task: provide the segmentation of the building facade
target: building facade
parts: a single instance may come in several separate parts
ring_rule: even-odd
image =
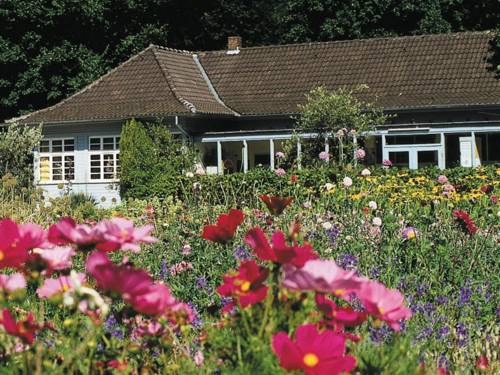
[[[207,173],[244,172],[259,165],[275,169],[275,155],[293,135],[295,119],[299,114],[298,106],[304,103],[308,92],[319,85],[331,89],[363,85],[368,88],[359,94],[361,99],[375,103],[391,116],[390,120],[369,134],[363,145],[367,152],[367,163],[380,163],[386,158],[396,165],[411,168],[433,165],[443,168],[459,165],[469,167],[500,161],[500,83],[491,64],[491,32],[462,33],[242,48],[240,38],[230,38],[227,50],[194,53],[153,46],[147,48],[80,91],[53,106],[7,122],[31,125],[43,124],[44,139],[35,153],[35,181],[51,196],[61,194],[67,189],[92,195],[105,206],[120,201],[117,186],[119,171],[119,139],[122,125],[131,118],[147,121],[162,120],[171,127],[172,132],[191,139],[202,154],[202,163]],[[296,151],[300,154],[302,145],[299,138]],[[311,134],[300,134],[303,139]]]

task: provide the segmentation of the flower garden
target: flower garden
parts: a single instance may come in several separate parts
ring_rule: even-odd
[[[232,374],[265,374],[291,372],[310,374],[366,373],[403,374],[499,373],[499,333],[498,316],[500,209],[497,196],[500,185],[500,169],[494,166],[466,169],[406,171],[389,168],[354,168],[341,171],[324,168],[275,174],[267,171],[217,177],[192,175],[179,181],[179,196],[127,201],[110,210],[98,209],[92,204],[63,194],[48,206],[40,205],[38,195],[19,197],[4,180],[0,198],[0,294],[0,367],[3,373],[157,374],[223,373]]]

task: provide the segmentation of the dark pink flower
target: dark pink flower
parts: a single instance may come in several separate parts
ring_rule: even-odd
[[[46,233],[40,226],[33,224],[17,224],[13,221],[9,219],[0,220],[0,268],[12,267],[13,268],[20,268],[26,261],[30,254],[30,250],[32,249],[46,246]]]
[[[68,217],[62,219],[57,223],[51,226],[48,233],[48,240],[55,245],[64,245],[72,243],[76,245],[80,248],[86,250],[92,249],[98,242],[102,241],[103,237],[100,231],[99,231],[94,227],[84,224],[77,225],[73,219]]]
[[[288,371],[296,371],[301,370],[307,375],[332,375],[350,372],[356,365],[356,359],[351,356],[345,355],[345,337],[330,330],[326,330],[319,332],[315,326],[311,324],[304,324],[297,329],[295,340],[293,342],[285,332],[280,332],[274,335],[272,341],[272,346],[275,353],[279,359],[281,367]]]
[[[315,299],[317,307],[323,314],[328,324],[334,326],[337,330],[342,330],[345,326],[350,327],[354,327],[359,325],[365,321],[367,316],[366,312],[358,312],[349,307],[340,307],[335,304],[335,302],[328,298],[323,294],[316,294]]]
[[[224,244],[230,241],[234,236],[237,229],[239,225],[241,225],[244,219],[244,215],[242,211],[234,209],[231,209],[228,214],[222,214],[218,217],[216,225],[206,225],[203,229],[202,238],[206,239],[213,242]]]
[[[8,309],[4,309],[2,313],[2,317],[0,319],[0,323],[8,334],[19,338],[23,340],[23,342],[29,345],[33,344],[35,338],[35,334],[44,327],[34,321],[33,314],[30,312],[27,317],[16,322],[16,321]]]

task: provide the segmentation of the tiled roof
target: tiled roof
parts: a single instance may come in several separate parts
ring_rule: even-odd
[[[186,114],[195,113],[233,115],[235,113],[218,101],[215,92],[211,91],[209,85],[205,80],[191,53],[153,46],[150,46],[93,83],[61,102],[51,107],[29,114],[17,120],[28,123],[92,120],[124,119],[134,117],[150,117],[172,114]]]
[[[199,57],[212,83],[223,101],[230,107],[243,115],[293,113],[297,112],[297,104],[305,102],[305,94],[319,84],[331,89],[343,86],[352,87],[363,84],[369,87],[362,95],[364,99],[374,101],[380,106],[399,109],[408,108],[500,104],[500,82],[488,68],[489,43],[493,35],[487,32],[475,32],[390,38],[382,38],[248,48],[243,48],[237,55],[228,55],[223,51],[209,52]]]
[[[24,116],[18,120],[26,123],[116,119],[151,116],[200,114],[219,115],[240,115],[289,114],[298,112],[298,104],[305,102],[305,93],[321,84],[329,89],[367,85],[368,89],[360,94],[363,99],[373,101],[387,109],[399,109],[500,104],[500,82],[489,68],[488,57],[492,33],[486,32],[463,33],[314,43],[246,48],[242,48],[238,54],[228,54],[224,50],[196,54],[154,46],[149,47],[82,90],[53,106]]]

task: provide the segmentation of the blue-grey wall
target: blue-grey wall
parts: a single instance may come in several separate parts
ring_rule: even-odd
[[[43,183],[39,182],[39,156],[38,151],[35,151],[35,178],[37,185],[46,192],[45,197],[55,197],[63,195],[69,188],[71,192],[78,193],[82,192],[89,195],[92,195],[99,204],[104,207],[109,207],[120,202],[120,197],[118,187],[116,183],[108,182],[95,182],[90,180],[89,141],[89,137],[94,136],[118,136],[121,132],[121,123],[117,122],[105,123],[81,124],[49,125],[44,125],[43,130],[44,139],[73,137],[75,140],[75,180],[68,186],[66,183],[62,189],[63,183]]]

